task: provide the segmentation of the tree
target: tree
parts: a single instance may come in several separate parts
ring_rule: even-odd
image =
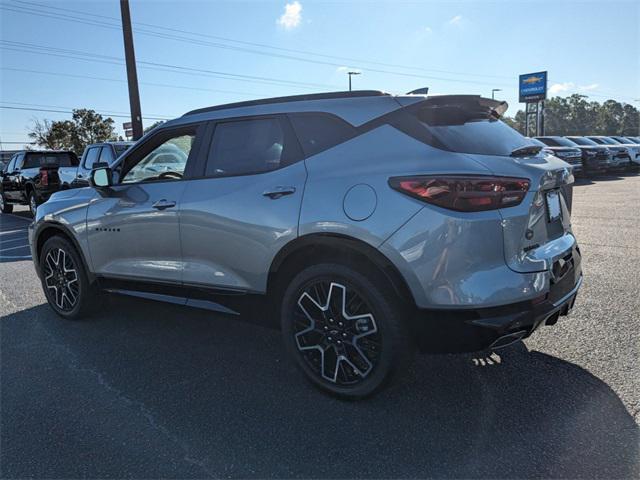
[[[28,135],[40,146],[51,149],[58,149],[73,150],[80,156],[88,144],[118,139],[115,134],[114,121],[110,117],[105,118],[91,109],[73,109],[71,120],[53,121],[45,120],[41,122],[36,119]]]
[[[589,102],[586,96],[578,94],[574,94],[568,97],[554,97],[545,101],[545,135],[574,135],[578,136],[587,135],[638,135],[640,126],[640,112],[633,105],[621,103],[614,100],[607,100],[601,104],[595,101]],[[514,118],[507,119],[508,123],[522,133],[524,133],[525,113],[519,109]]]
[[[156,121],[151,125],[144,129],[144,134],[148,133],[149,132],[159,126],[166,122],[163,121]]]
[[[73,141],[71,135],[73,128],[73,123],[67,120],[63,121],[58,121],[52,122],[48,120],[40,121],[36,119],[33,126],[28,134],[29,137],[34,140],[37,145],[54,150],[65,150],[72,149],[73,145]]]

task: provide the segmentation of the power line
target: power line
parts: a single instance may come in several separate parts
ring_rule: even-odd
[[[26,106],[35,107],[42,107],[62,109],[73,109],[72,107],[68,107],[55,105],[43,104],[26,103],[20,102],[15,102],[0,100],[0,103],[14,105]],[[145,118],[153,119],[168,120],[176,117],[174,116],[168,116],[156,114],[149,114],[155,116],[153,117],[150,116]],[[100,110],[106,114],[119,114],[128,115],[128,112],[122,111],[115,111],[98,109],[96,110]]]
[[[258,51],[244,48],[185,38],[169,34],[150,31],[146,30],[136,29],[135,33],[160,38],[174,40],[196,45],[240,51],[262,55],[336,67],[341,67],[343,63],[338,63],[330,61],[312,60],[314,59]],[[492,86],[498,85],[506,87],[511,85],[499,84],[495,82],[487,82],[440,77],[436,76],[394,71],[361,66],[358,68],[370,72],[408,77],[429,80],[435,80],[468,84]],[[10,11],[53,18],[65,21],[88,24],[94,26],[99,26],[111,29],[120,29],[114,25],[90,21],[76,17],[72,17],[34,11],[22,11],[8,8],[5,6],[0,6],[0,8]],[[468,76],[471,74],[464,74]]]
[[[119,79],[67,73],[36,70],[7,67],[0,67],[0,70],[46,75],[65,77],[72,78],[87,79],[123,83],[127,83],[126,80]],[[254,92],[250,92],[226,90],[204,88],[180,85],[149,82],[140,82],[141,85],[155,86],[160,87],[209,92],[251,96],[255,98],[259,98],[269,95],[267,94],[257,94]]]
[[[39,108],[17,107],[1,105],[0,104],[0,108],[5,109],[13,110],[32,111],[40,112],[59,113],[71,114],[74,112],[70,110],[63,110],[45,109]],[[130,118],[130,115],[109,114],[100,112],[95,112],[109,117],[124,118]],[[165,118],[147,116],[146,119],[153,120],[168,120]]]
[[[172,28],[168,26],[141,22],[133,22],[133,24],[159,29],[163,32],[170,31],[200,37],[207,38],[244,45],[286,52],[308,55],[335,60],[342,60],[348,62],[354,62],[387,67],[418,71],[442,73],[457,75],[502,79],[511,79],[510,76],[462,72],[397,64],[326,54],[304,50],[279,47],[263,43],[240,40],[181,29]],[[21,0],[12,0],[16,3],[36,6],[47,9],[74,13],[76,14],[119,22],[117,18],[83,11],[51,6],[40,3]],[[244,49],[242,51],[264,55],[275,55],[268,52],[262,52],[254,50]],[[229,45],[209,43],[212,46],[222,48],[234,48]],[[113,26],[120,28],[119,23],[113,24],[102,23],[102,26]],[[306,58],[293,57],[282,57],[305,61],[310,61]],[[158,34],[147,30],[135,30],[137,32]],[[51,14],[51,12],[43,12],[35,10],[35,13],[40,14],[46,13]],[[74,18],[83,21],[88,21],[79,17]],[[182,37],[185,40],[194,40]],[[340,65],[332,62],[331,65]],[[27,7],[17,6],[24,9]],[[65,17],[59,16],[63,20]]]
[[[331,85],[265,77],[210,70],[156,62],[138,61],[137,63],[143,68],[154,70],[192,75],[225,79],[253,83],[261,83],[265,84],[291,87],[308,88],[326,87],[333,88],[337,86]],[[5,46],[1,46],[2,49],[66,58],[116,65],[124,65],[124,60],[120,57],[115,57],[80,51],[14,41],[0,40]]]
[[[177,29],[160,25],[140,22],[135,22],[134,24],[183,33],[190,35],[204,37],[251,46],[315,56],[332,59],[337,59],[384,66],[422,71],[432,71],[457,75],[493,78],[512,78],[507,76],[451,71],[377,62],[347,57],[333,56],[314,52],[278,47],[271,45],[254,42],[250,42],[185,30]],[[136,29],[137,33],[199,45],[228,49],[306,62],[337,66],[342,66],[334,62],[326,62],[287,55],[276,54],[209,42],[205,42],[178,36],[146,30]],[[52,12],[44,12],[32,9],[19,5],[9,5],[12,9],[3,4],[0,8],[14,12],[48,17],[66,21],[73,21],[90,25],[120,30],[119,24],[110,24],[79,17],[72,17],[67,14],[63,15]],[[512,88],[511,84],[500,84],[493,82],[483,82],[419,75],[401,72],[368,68],[363,69],[373,72],[444,81],[482,85],[502,86]],[[14,3],[32,5],[48,9],[74,13],[96,18],[102,18],[118,22],[117,18],[69,9],[20,0],[13,0]],[[592,93],[591,96],[610,98],[610,95]],[[619,97],[632,98],[628,96],[615,95]]]

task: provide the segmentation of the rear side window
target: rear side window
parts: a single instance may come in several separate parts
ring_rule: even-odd
[[[84,169],[92,169],[94,164],[97,162],[100,154],[101,147],[91,147],[87,152],[84,162]]]
[[[462,153],[509,156],[516,149],[528,146],[536,146],[530,140],[500,120],[486,116],[481,113],[459,107],[437,107],[439,108],[430,107],[419,110],[417,115],[419,120],[428,131],[429,135],[446,150]]]
[[[357,132],[356,128],[341,119],[329,114],[307,113],[301,113],[288,115],[306,156],[311,156],[348,140],[356,136]]]
[[[262,118],[224,122],[216,124],[209,152],[205,174],[207,176],[224,176],[260,173],[277,169],[288,164],[294,147],[291,143],[286,141],[287,135],[279,118]]]
[[[26,154],[23,166],[24,169],[35,168],[46,165],[53,165],[61,167],[77,166],[77,159],[74,154],[66,153],[50,153],[47,152],[43,153],[30,153]]]
[[[131,145],[125,145],[119,144],[121,145],[114,145],[114,148],[116,153],[116,157],[118,157],[124,153],[130,146]]]

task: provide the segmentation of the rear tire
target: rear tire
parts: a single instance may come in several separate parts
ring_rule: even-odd
[[[75,247],[65,238],[61,236],[53,236],[46,241],[41,251],[39,260],[41,275],[41,281],[45,295],[50,306],[58,315],[66,319],[80,319],[90,313],[97,305],[98,301],[97,288],[89,282],[83,262]]]
[[[37,205],[37,200],[34,191],[30,191],[28,197],[28,203],[31,215],[35,218],[38,204]]]
[[[298,273],[287,287],[282,301],[281,314],[282,333],[286,349],[294,358],[298,366],[315,385],[332,394],[349,399],[363,398],[376,392],[400,373],[405,371],[413,356],[414,349],[405,322],[405,311],[399,298],[385,282],[375,276],[365,276],[349,266],[325,263],[307,267]]]
[[[11,204],[6,203],[5,199],[3,194],[0,194],[0,209],[2,213],[8,214],[12,213],[13,209],[13,205]]]

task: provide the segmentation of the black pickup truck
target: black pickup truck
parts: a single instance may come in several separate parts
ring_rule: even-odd
[[[93,163],[104,162],[110,165],[134,142],[105,142],[90,145],[86,147],[80,162],[75,153],[68,151],[22,151],[15,154],[11,159],[9,163],[1,172],[2,184],[0,191],[0,210],[4,213],[11,213],[14,205],[28,205],[33,216],[37,206],[45,202],[55,191],[73,188],[79,188],[89,186],[89,179]]]
[[[14,205],[28,205],[33,215],[38,205],[45,202],[54,192],[60,189],[57,173],[58,168],[64,167],[77,168],[79,163],[76,154],[70,151],[20,151],[14,155],[1,172],[0,201],[0,210],[4,213],[11,213]]]

